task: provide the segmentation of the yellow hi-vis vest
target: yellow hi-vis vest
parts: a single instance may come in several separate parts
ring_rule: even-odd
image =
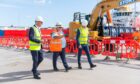
[[[37,43],[30,40],[29,43],[30,45],[29,50],[40,50],[41,48],[41,43]],[[41,35],[39,30],[34,26],[33,28],[34,32],[34,38],[39,39],[37,40],[41,40]]]
[[[80,44],[88,44],[88,37],[89,33],[88,28],[84,28],[80,27],[79,29],[80,31],[80,35],[79,40]]]

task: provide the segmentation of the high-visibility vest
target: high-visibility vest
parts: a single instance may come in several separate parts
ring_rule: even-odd
[[[83,27],[79,28],[80,32],[80,35],[79,40],[80,44],[88,44],[88,37],[89,33],[88,28],[81,28]]]
[[[135,40],[140,43],[140,32],[134,32],[133,34],[134,40]]]
[[[50,46],[50,51],[53,52],[58,52],[62,51],[62,40],[60,39],[56,39],[52,38],[50,41],[50,45],[49,48]]]
[[[37,43],[30,40],[29,43],[30,45],[29,50],[40,50],[41,48],[41,43]],[[41,35],[39,29],[38,30],[35,26],[33,27],[34,33],[34,38],[40,40],[41,40]]]

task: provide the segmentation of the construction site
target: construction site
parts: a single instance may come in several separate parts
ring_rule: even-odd
[[[90,14],[83,11],[71,12],[70,18],[72,18],[68,24],[63,24],[69,26],[63,26],[60,20],[58,23],[55,19],[54,14],[52,19],[56,22],[53,26],[46,27],[43,25],[47,23],[44,16],[40,16],[36,14],[32,21],[31,26],[16,26],[12,23],[10,23],[14,25],[7,26],[0,21],[1,26],[0,27],[0,84],[47,84],[45,83],[52,84],[106,84],[140,84],[140,12],[139,8],[140,0],[92,0],[92,3],[96,3],[90,11]],[[39,7],[42,9],[44,4],[47,0],[35,0],[35,3],[39,2]],[[8,6],[8,5],[1,4],[5,1],[1,1],[0,7],[13,7],[12,5]],[[48,0],[48,3],[48,4],[52,4],[52,0]],[[21,16],[17,24],[21,21],[22,22]],[[75,3],[67,2],[71,5]],[[66,5],[63,3],[64,7]],[[7,23],[9,22],[5,20]],[[24,23],[26,24],[30,22]],[[30,9],[27,10],[31,11]]]

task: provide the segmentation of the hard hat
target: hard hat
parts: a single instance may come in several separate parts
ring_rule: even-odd
[[[87,26],[88,25],[88,21],[87,20],[83,20],[82,22],[82,26]]]
[[[61,22],[57,22],[55,26],[58,27],[62,27],[62,23]]]
[[[37,16],[35,20],[36,21],[38,21],[43,22],[43,20],[44,22],[43,17],[39,16]]]

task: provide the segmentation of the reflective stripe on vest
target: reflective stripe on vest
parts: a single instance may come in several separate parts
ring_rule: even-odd
[[[61,44],[61,42],[52,42],[52,44]]]
[[[30,40],[29,42],[30,46],[30,48],[28,49],[33,50],[40,50],[41,48],[41,43],[37,43]],[[34,32],[34,38],[40,40],[41,40],[41,35],[39,30],[34,26],[33,28]]]
[[[49,47],[50,45],[50,51],[53,52],[58,52],[62,51],[62,40],[60,39],[51,39],[50,43]]]
[[[83,27],[79,28],[80,32],[80,37],[79,38],[80,44],[88,44],[88,35],[89,33],[88,28],[81,28]]]

